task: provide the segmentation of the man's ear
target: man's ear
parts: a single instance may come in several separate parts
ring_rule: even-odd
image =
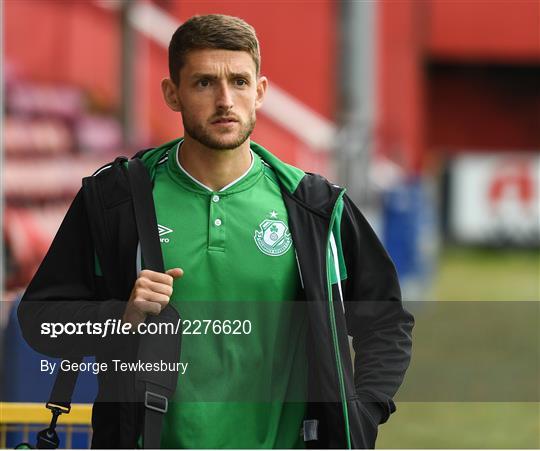
[[[262,106],[268,85],[268,79],[264,76],[260,76],[257,80],[257,94],[255,104],[255,108],[258,109]]]
[[[161,87],[164,99],[166,103],[170,109],[176,112],[180,112],[181,110],[177,92],[177,88],[173,81],[168,78],[166,78],[161,81]]]

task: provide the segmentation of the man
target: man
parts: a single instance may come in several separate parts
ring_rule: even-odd
[[[178,377],[178,389],[159,410],[146,405],[143,427],[138,403],[107,402],[106,394],[132,386],[127,374],[121,383],[111,375],[100,376],[100,393],[93,411],[94,447],[132,447],[152,429],[148,419],[163,414],[161,446],[181,448],[373,448],[378,427],[395,409],[392,398],[401,383],[410,359],[412,316],[402,308],[395,268],[368,224],[342,188],[286,164],[249,138],[255,124],[256,110],[262,106],[268,82],[260,73],[259,44],[253,28],[240,19],[222,15],[194,16],[175,31],[169,47],[169,78],[161,82],[166,105],[182,115],[185,137],[138,154],[152,181],[152,195],[165,272],[144,269],[145,253],[141,255],[131,196],[136,188],[128,183],[124,161],[115,161],[88,178],[73,203],[45,259],[26,293],[18,313],[26,337],[35,348],[51,355],[96,355],[97,361],[111,361],[113,347],[134,355],[133,347],[94,340],[34,338],[40,323],[63,317],[75,322],[103,322],[113,317],[136,327],[174,306],[184,320],[180,361],[190,363],[192,371]],[[226,318],[250,325],[249,334],[189,333],[185,328],[207,319],[213,324]],[[353,374],[348,337],[352,336],[356,355]]]

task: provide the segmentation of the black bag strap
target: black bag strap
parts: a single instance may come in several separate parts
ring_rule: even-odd
[[[128,174],[132,195],[133,205],[136,223],[142,255],[146,268],[159,272],[165,272],[162,254],[159,239],[156,216],[152,193],[152,184],[147,170],[139,158],[133,157],[128,164]],[[168,409],[168,401],[174,393],[177,385],[178,375],[177,371],[151,371],[138,373],[136,377],[137,382],[144,386],[144,414],[143,445],[144,449],[155,449],[160,447],[163,418]],[[140,336],[138,352],[138,359],[143,362],[158,363],[162,361],[166,362],[177,363],[180,357],[180,336],[163,334],[145,334]],[[157,316],[149,316],[146,320],[146,324],[153,323],[171,322],[175,324],[181,319],[178,313],[170,304]]]
[[[157,222],[152,193],[152,184],[147,170],[139,158],[134,158],[128,161],[128,175],[132,196],[136,224],[141,248],[141,252],[144,258],[145,266],[149,269],[159,272],[164,272],[164,266],[159,239],[157,226]]]
[[[52,414],[51,422],[47,428],[39,432],[38,431],[36,448],[41,449],[56,449],[59,445],[59,439],[56,430],[56,426],[58,418],[61,414],[66,414],[70,412],[71,406],[71,400],[75,387],[79,371],[65,371],[59,370],[56,377],[50,396],[49,400],[46,404],[46,408],[50,409]],[[82,357],[70,360],[81,364]]]

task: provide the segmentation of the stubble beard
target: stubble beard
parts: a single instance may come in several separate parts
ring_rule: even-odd
[[[189,135],[190,137],[206,147],[215,150],[231,150],[237,148],[245,142],[250,136],[256,124],[256,115],[254,110],[247,121],[242,121],[238,118],[240,126],[235,138],[226,138],[220,137],[218,132],[213,133],[206,124],[197,123],[199,124],[193,123],[190,118],[185,115],[182,115],[182,120],[185,133]]]

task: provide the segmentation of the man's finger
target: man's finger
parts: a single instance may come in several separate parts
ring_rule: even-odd
[[[146,315],[158,315],[164,307],[165,308],[166,304],[164,305],[158,302],[150,301],[143,298],[136,298],[133,302],[136,309],[140,312]]]
[[[138,277],[141,278],[145,278],[149,280],[154,282],[168,284],[170,285],[172,281],[171,278],[172,276],[168,274],[160,272],[153,271],[151,270],[145,269],[140,272]]]
[[[138,284],[138,288],[142,288],[142,289],[163,294],[170,297],[173,291],[172,284],[166,283],[162,283],[154,282],[148,279],[140,279]],[[168,276],[168,279],[171,280],[171,276]]]
[[[180,277],[183,276],[183,270],[180,268],[174,268],[167,270],[166,273],[171,276],[175,279]]]

